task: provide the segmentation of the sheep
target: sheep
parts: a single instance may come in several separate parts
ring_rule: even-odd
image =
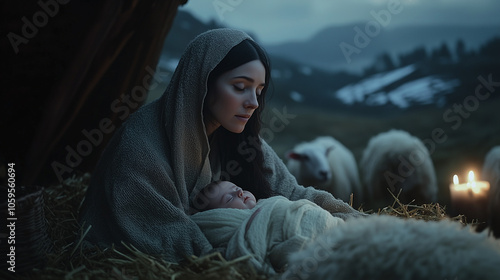
[[[500,177],[498,177],[494,183],[490,185],[490,194],[488,210],[488,214],[489,216],[488,221],[488,225],[492,234],[497,238],[500,238]]]
[[[496,238],[500,237],[500,146],[497,146],[490,149],[490,151],[486,154],[481,174],[483,180],[489,181],[490,185],[489,206],[488,212],[489,216],[488,222],[490,229],[493,233]]]
[[[335,197],[347,202],[350,200],[351,193],[354,192],[354,199],[358,201],[362,201],[361,185],[357,164],[353,154],[342,144],[331,136],[321,136],[309,142],[304,142],[297,145],[291,150],[286,153],[285,157],[288,159],[287,164],[288,169],[296,178],[299,184],[306,186],[314,186],[318,188],[332,193]]]
[[[388,189],[396,196],[400,193],[399,200],[404,203],[409,203],[413,201],[418,204],[436,202],[438,190],[436,176],[433,164],[427,149],[419,139],[402,130],[391,129],[391,130],[381,133],[372,137],[363,152],[359,167],[365,195],[369,199],[368,203],[373,207],[386,206],[395,201]]]
[[[496,146],[492,148],[491,148],[487,154],[486,154],[481,174],[483,180],[485,180],[492,184],[497,181],[500,177],[500,146]]]
[[[407,219],[386,215],[374,214],[365,218],[351,219],[325,232],[305,245],[302,250],[292,253],[288,258],[288,266],[281,279],[323,279],[354,280],[369,279],[373,280],[400,279],[478,279],[493,280],[500,279],[500,242],[488,236],[486,232],[478,233],[471,228],[450,220],[428,221],[413,219]]]

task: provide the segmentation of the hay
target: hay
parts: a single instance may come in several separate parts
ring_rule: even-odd
[[[439,203],[434,203],[418,205],[414,205],[410,203],[404,205],[399,199],[399,195],[401,192],[397,195],[395,195],[388,189],[394,200],[393,204],[378,210],[377,213],[379,215],[389,215],[407,219],[409,218],[430,221],[451,220],[459,223],[465,226],[470,226],[475,227],[479,225],[479,222],[475,220],[468,221],[464,215],[458,215],[454,217],[451,217],[446,214],[446,207],[442,207]],[[364,213],[375,213],[371,210]],[[361,208],[360,211],[364,211]]]
[[[225,260],[219,251],[202,257],[186,256],[185,260],[179,263],[170,263],[157,256],[148,255],[128,244],[123,244],[102,250],[95,247],[83,246],[82,239],[91,227],[84,225],[80,226],[77,222],[78,211],[81,206],[90,178],[90,174],[85,174],[78,176],[74,176],[60,184],[44,188],[45,214],[48,225],[48,234],[53,242],[53,251],[48,254],[45,266],[40,269],[36,268],[24,274],[16,274],[16,279],[182,279],[269,279],[265,276],[259,274],[248,264],[249,255],[231,261]],[[384,214],[408,218],[431,220],[449,219],[445,212],[445,208],[438,204],[414,205],[402,205],[395,195],[394,205],[378,210],[378,214]],[[466,219],[462,216],[458,216],[451,219],[466,225]],[[0,278],[13,277],[1,271]]]
[[[59,184],[44,189],[45,211],[49,237],[53,240],[53,251],[48,254],[45,266],[41,269],[36,268],[26,273],[16,273],[16,279],[180,279],[218,279],[267,279],[263,275],[259,275],[247,262],[250,256],[226,261],[218,251],[202,257],[189,256],[181,263],[170,263],[164,260],[159,256],[154,256],[143,253],[131,245],[123,244],[102,250],[96,247],[83,246],[82,239],[91,227],[84,225],[80,226],[77,221],[78,211],[81,206],[90,178],[90,174],[85,174],[78,176],[74,176]],[[14,275],[1,272],[0,278],[9,278]]]

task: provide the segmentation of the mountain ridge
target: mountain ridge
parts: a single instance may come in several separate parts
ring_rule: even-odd
[[[292,108],[312,108],[363,114],[394,114],[406,110],[428,107],[444,107],[455,102],[460,102],[473,91],[477,84],[476,77],[498,72],[500,60],[497,50],[500,45],[500,37],[492,41],[493,34],[500,33],[497,29],[478,27],[464,28],[451,34],[448,30],[453,27],[415,27],[404,32],[391,29],[380,31],[380,35],[371,39],[357,56],[352,56],[353,63],[348,64],[352,68],[358,67],[358,71],[348,71],[347,67],[336,69],[326,69],[317,63],[332,64],[329,60],[336,59],[339,64],[347,64],[342,53],[335,44],[344,41],[355,46],[356,42],[348,42],[346,38],[354,40],[355,32],[353,25],[341,27],[337,26],[325,28],[307,41],[289,42],[271,47],[261,44],[268,53],[271,61],[273,94],[269,101],[276,106],[288,106]],[[188,13],[180,11],[165,42],[163,53],[158,65],[162,73],[173,73],[181,55],[188,43],[197,35],[209,29],[223,27],[214,22],[204,23]],[[387,79],[408,65],[412,65],[412,72],[386,83]],[[454,46],[443,47],[443,43],[454,44],[459,37],[463,39],[462,49]],[[423,39],[414,35],[426,31],[427,37]],[[366,91],[367,86],[377,86],[376,90]],[[385,53],[385,57],[380,58],[380,52]],[[439,35],[448,32],[446,37]],[[471,38],[475,38],[474,42],[470,42]],[[332,32],[337,36],[330,36]]]
[[[407,26],[381,29],[378,35],[371,37],[364,32],[362,22],[353,25],[333,26],[327,27],[319,31],[308,40],[289,42],[271,45],[264,45],[269,54],[276,55],[329,71],[338,71],[342,70],[358,73],[371,64],[376,56],[387,52],[394,60],[400,54],[409,52],[420,46],[425,47],[427,51],[446,43],[449,49],[454,52],[457,40],[463,40],[467,50],[475,50],[490,39],[496,36],[500,36],[500,28],[496,26],[463,26],[459,27],[450,25],[444,26],[433,25]],[[346,52],[339,47],[341,43],[347,44],[358,50],[360,53],[353,53],[346,59]],[[354,36],[363,37],[362,32],[368,39],[368,43],[363,48],[356,44]]]

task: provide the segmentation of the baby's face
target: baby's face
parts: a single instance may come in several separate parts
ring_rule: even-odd
[[[251,192],[242,190],[241,188],[232,183],[228,181],[222,181],[214,187],[210,196],[208,206],[210,209],[223,208],[251,209],[255,207],[256,203],[256,200],[254,196]]]

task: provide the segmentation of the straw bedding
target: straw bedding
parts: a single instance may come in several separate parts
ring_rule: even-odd
[[[143,253],[129,244],[124,244],[103,250],[96,248],[83,246],[80,237],[85,235],[89,228],[84,225],[79,227],[76,219],[90,179],[90,174],[84,174],[66,180],[61,184],[47,187],[43,190],[45,205],[44,209],[47,223],[48,235],[53,242],[45,248],[53,248],[47,253],[46,264],[42,267],[36,267],[26,272],[7,273],[5,269],[0,272],[0,278],[9,279],[13,276],[17,279],[219,279],[268,279],[268,277],[257,273],[249,263],[250,256],[245,256],[229,261],[224,259],[218,251],[202,257],[186,256],[185,260],[179,263],[170,263],[164,260],[159,256],[154,256]],[[394,204],[379,210],[377,214],[428,220],[450,219],[446,214],[445,209],[438,204],[432,204],[416,206],[400,204],[396,197]],[[466,224],[466,219],[462,216],[451,218],[459,223]]]

